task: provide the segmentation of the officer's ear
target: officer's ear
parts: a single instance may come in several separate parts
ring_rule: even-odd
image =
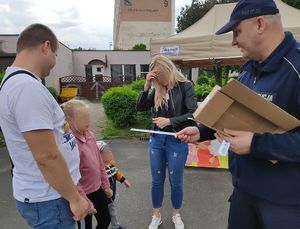
[[[258,34],[262,34],[266,29],[266,18],[263,16],[259,16],[255,18],[256,29]]]

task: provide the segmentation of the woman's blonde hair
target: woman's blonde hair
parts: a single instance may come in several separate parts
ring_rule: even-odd
[[[156,111],[163,105],[167,106],[167,101],[166,97],[168,89],[172,89],[179,82],[183,82],[187,81],[187,80],[182,73],[178,71],[176,67],[172,61],[166,57],[161,55],[157,55],[152,58],[150,65],[150,71],[152,71],[155,66],[165,73],[169,78],[168,86],[167,88],[164,86],[160,84],[155,80],[154,79],[153,83],[155,87],[155,98],[154,107]]]
[[[88,109],[89,107],[84,101],[75,99],[72,99],[68,101],[62,104],[61,103],[61,108],[62,108],[67,118],[68,117],[74,117],[74,112],[75,114],[76,109],[84,107],[82,108],[84,108]]]

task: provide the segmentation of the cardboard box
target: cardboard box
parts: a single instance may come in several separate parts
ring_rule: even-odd
[[[213,129],[221,131],[225,128],[236,130],[250,131],[256,133],[282,133],[300,126],[300,121],[277,106],[254,92],[236,80],[231,80],[230,82],[221,88],[219,86],[215,86],[211,93],[207,97],[199,106],[193,115],[198,122]]]

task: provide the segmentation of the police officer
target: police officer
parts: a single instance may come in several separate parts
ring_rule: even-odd
[[[213,131],[202,125],[197,127],[188,127],[178,133],[177,137],[185,142],[200,141],[216,138],[220,141],[225,140],[230,143],[229,164],[234,190],[230,198],[230,208],[228,224],[228,229],[293,229],[300,228],[300,127],[282,134],[272,134],[268,133],[258,134],[245,131],[240,131],[225,129],[226,137],[221,133]],[[299,44],[290,32],[284,32],[278,8],[273,0],[239,0],[231,15],[230,21],[221,28],[216,34],[221,34],[233,31],[232,45],[240,48],[243,58],[249,59],[242,68],[238,79],[242,83],[300,120],[300,61]],[[277,161],[273,163],[269,160]]]

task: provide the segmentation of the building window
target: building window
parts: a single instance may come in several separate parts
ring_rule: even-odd
[[[123,76],[122,64],[112,64],[110,65],[111,73],[111,77],[113,78],[117,78]]]
[[[125,77],[125,81],[132,81],[136,80],[136,66],[134,65],[124,65],[124,74],[123,74]]]
[[[149,65],[147,64],[141,64],[140,67],[141,76],[139,77],[144,78],[146,78],[146,76],[149,71]]]
[[[92,65],[92,68],[93,76],[97,75],[102,74],[102,71],[104,67],[103,65]]]
[[[112,79],[113,77],[115,81],[132,81],[136,79],[136,66],[134,65],[125,65],[115,64],[111,64],[111,73]]]

